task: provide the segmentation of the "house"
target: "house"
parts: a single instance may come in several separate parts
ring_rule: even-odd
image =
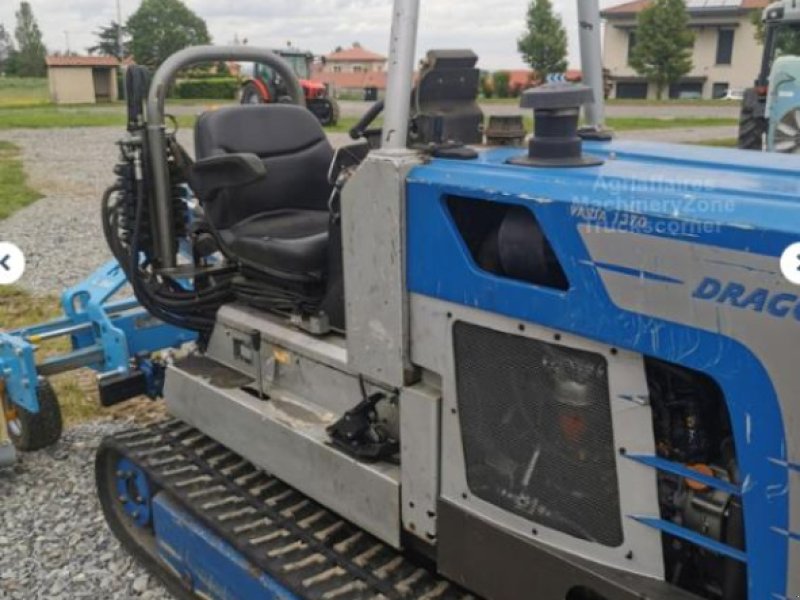
[[[669,98],[722,98],[731,90],[739,90],[752,86],[760,67],[762,47],[755,37],[756,27],[752,20],[753,12],[763,10],[770,0],[686,0],[690,21],[690,27],[695,34],[695,41],[692,50],[693,70],[680,80],[669,87]],[[604,51],[604,65],[610,72],[614,87],[610,97],[634,99],[651,99],[656,97],[656,86],[637,74],[630,64],[630,58],[637,39],[637,15],[650,4],[649,0],[634,0],[611,7],[601,12],[605,22]]]
[[[357,44],[350,48],[338,50],[323,57],[323,71],[331,73],[349,73],[382,72],[386,70],[387,58],[381,55],[366,49]]]
[[[323,82],[334,97],[340,98],[361,99],[369,101],[375,101],[384,94],[387,83],[387,71],[345,72],[328,72],[323,69],[314,74],[314,79]]]
[[[367,100],[376,100],[385,92],[387,77],[386,67],[387,59],[383,56],[366,49],[356,44],[350,48],[338,50],[323,57],[319,65],[315,65],[315,78],[325,83],[331,93],[337,97],[349,97]]]
[[[94,103],[101,101],[107,101],[112,102],[117,100],[117,70],[119,63],[118,58],[103,56],[47,56],[46,61],[50,94],[53,102],[59,104],[71,104]]]

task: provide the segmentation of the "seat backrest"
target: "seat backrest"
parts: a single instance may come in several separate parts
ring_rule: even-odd
[[[332,190],[326,175],[333,157],[333,150],[315,116],[305,108],[288,104],[230,106],[207,112],[198,118],[195,128],[195,156],[199,159],[224,153],[251,153],[257,155],[266,165],[266,177],[254,183],[224,191],[214,201],[204,203],[205,214],[217,229],[225,229],[256,214],[283,208],[325,210]]]

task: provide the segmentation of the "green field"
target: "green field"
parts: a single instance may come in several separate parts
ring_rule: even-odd
[[[0,107],[32,106],[50,103],[47,79],[41,78],[30,78],[0,77]]]
[[[0,140],[0,219],[4,219],[17,210],[33,202],[41,197],[38,192],[28,187],[19,150],[14,144]]]
[[[716,100],[696,99],[692,100],[680,99],[646,100],[622,99],[610,98],[605,101],[607,105],[618,106],[663,106],[667,107],[672,106],[738,106],[740,102],[725,100]],[[480,103],[491,104],[519,105],[519,98],[494,98],[480,98]]]
[[[106,105],[83,107],[58,107],[51,105],[44,105],[31,107],[0,108],[0,130],[19,128],[29,129],[110,126],[124,127],[126,123],[123,108],[118,105]],[[345,132],[356,123],[357,118],[343,118],[336,126],[325,128],[330,132]],[[180,114],[176,117],[180,128],[191,128],[196,118],[194,114]],[[214,107],[213,102],[207,102],[208,107]]]
[[[717,147],[730,148],[734,149],[737,148],[738,142],[737,138],[733,137],[734,138],[725,138],[705,140],[696,144],[697,145],[710,146]]]
[[[607,126],[614,130],[621,131],[651,129],[661,129],[705,127],[734,126],[738,124],[738,120],[733,118],[701,117],[703,118],[686,118],[682,117],[676,118],[642,117],[619,117],[607,119]]]

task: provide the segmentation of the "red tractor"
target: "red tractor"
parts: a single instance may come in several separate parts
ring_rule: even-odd
[[[309,52],[288,48],[273,51],[291,65],[303,88],[307,107],[318,119],[323,126],[336,124],[339,117],[339,106],[335,99],[330,96],[323,82],[312,80],[311,69],[314,55]],[[242,72],[245,77],[241,92],[241,104],[257,104],[279,102],[292,102],[284,81],[274,70],[262,64],[254,63],[244,67]]]

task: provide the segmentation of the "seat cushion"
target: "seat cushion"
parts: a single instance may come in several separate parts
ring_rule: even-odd
[[[227,247],[238,257],[256,267],[260,267],[280,273],[317,274],[324,272],[327,262],[327,252],[329,213],[325,211],[301,209],[278,209],[254,215],[228,228],[219,231],[220,236]]]

